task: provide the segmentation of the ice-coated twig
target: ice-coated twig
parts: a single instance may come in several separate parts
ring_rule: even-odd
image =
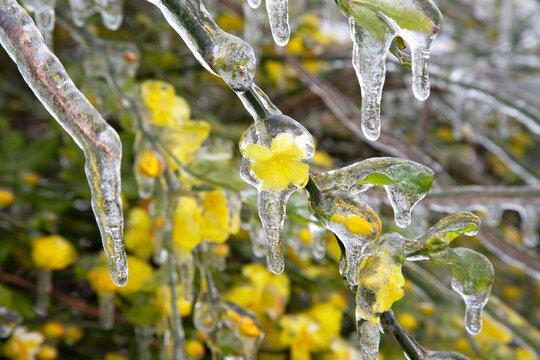
[[[86,161],[85,170],[92,194],[92,206],[102,238],[104,248],[107,255],[111,277],[118,286],[126,285],[128,272],[123,240],[123,219],[120,195],[120,173],[121,143],[118,134],[102,117],[75,85],[69,77],[60,61],[47,47],[41,34],[28,14],[15,0],[0,0],[0,42],[17,65],[24,79],[48,111],[67,132],[84,152]]]

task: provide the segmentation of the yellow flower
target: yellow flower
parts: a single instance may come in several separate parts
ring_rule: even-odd
[[[81,339],[83,335],[82,331],[78,326],[74,325],[71,325],[66,329],[65,334],[65,339],[70,343],[74,343]]]
[[[137,292],[142,288],[144,284],[152,274],[153,269],[148,263],[136,257],[127,255],[127,257],[129,272],[129,276],[127,284],[125,286],[118,289],[119,293],[125,296],[128,296]]]
[[[353,234],[361,236],[365,236],[370,234],[373,230],[371,225],[368,221],[357,215],[353,215],[345,217],[337,214],[334,214],[330,220],[330,221],[335,222],[342,224]]]
[[[401,265],[396,263],[386,254],[378,254],[364,258],[360,266],[360,280],[358,285],[357,298],[357,311],[361,317],[369,320],[373,323],[377,323],[382,312],[389,310],[394,302],[400,300],[404,294],[403,288],[405,283],[401,270]]]
[[[311,244],[313,240],[312,235],[308,228],[302,228],[298,234],[298,236],[303,243],[307,244]]]
[[[202,357],[205,353],[205,349],[202,343],[198,341],[194,340],[186,340],[185,345],[185,349],[186,355],[190,358],[194,359],[198,359]]]
[[[3,346],[3,351],[4,355],[13,360],[24,360],[33,359],[39,351],[40,347],[44,340],[44,336],[37,332],[27,332],[26,328],[22,327],[18,327],[11,336],[5,343]]]
[[[516,360],[534,360],[535,358],[535,357],[531,352],[527,350],[522,348],[518,348],[516,352]]]
[[[119,288],[114,284],[110,278],[109,272],[107,266],[98,266],[87,273],[87,278],[91,286],[98,295],[108,293],[112,293],[116,292]]]
[[[160,159],[156,155],[153,150],[149,149],[144,149],[141,153],[138,158],[138,162],[137,166],[140,173],[145,176],[153,178],[161,174],[163,169],[163,165]]]
[[[263,181],[262,189],[272,191],[280,191],[284,190],[293,184],[302,189],[307,183],[309,176],[309,165],[302,162],[306,156],[304,150],[299,148],[291,134],[287,133],[282,133],[273,139],[271,145],[271,149],[257,144],[250,144],[246,146],[244,155],[253,162],[250,166],[256,177]]]
[[[191,161],[199,149],[210,133],[210,125],[207,121],[199,120],[197,121],[187,121],[177,126],[173,129],[169,129],[163,134],[162,139],[174,157],[182,164],[186,165]],[[178,169],[178,165],[172,158],[168,162],[169,167],[173,170]]]
[[[318,345],[322,348],[328,348],[330,345],[330,341],[339,335],[341,328],[343,309],[342,307],[338,307],[332,302],[320,302],[312,306],[307,313],[316,321],[319,326],[316,336],[318,340]]]
[[[34,173],[28,173],[24,175],[22,179],[24,183],[26,183],[33,186],[37,185],[39,182],[39,175],[38,175]]]
[[[220,190],[215,190],[211,192],[203,192],[201,196],[203,200],[202,206],[203,210],[200,222],[201,235],[203,239],[213,242],[223,242],[227,240],[229,236],[229,211],[226,198]]]
[[[60,235],[49,235],[51,236],[38,237],[33,240],[31,246],[31,256],[34,263],[37,267],[50,270],[60,270],[65,268],[71,264],[76,259],[77,255],[75,248],[70,242]]]
[[[511,343],[513,337],[511,332],[505,327],[500,323],[495,320],[488,315],[483,316],[482,331],[474,338],[479,344],[482,348],[486,348],[494,344],[500,344],[502,345]]]
[[[162,287],[164,286],[158,288],[155,298],[152,301],[153,305],[156,307],[163,317],[168,316],[172,314],[171,299],[171,290],[170,286]],[[182,296],[178,296],[178,307],[181,317],[189,316],[192,312],[193,303],[190,301],[186,301]],[[181,289],[177,286],[178,291]]]
[[[197,201],[195,198],[187,196],[183,196],[179,198],[174,218],[174,223],[172,237],[173,242],[175,245],[188,252],[199,244],[202,240],[200,225],[201,221],[201,210],[198,206]]]
[[[109,352],[105,355],[104,360],[128,360],[126,357],[118,353],[110,352]]]
[[[249,280],[247,284],[236,286],[231,289],[225,298],[254,313],[260,320],[262,315],[267,315],[274,319],[280,316],[284,311],[290,295],[289,280],[285,275],[276,275],[269,272],[264,266],[257,264],[250,264],[243,267],[242,272],[243,276]]]
[[[313,168],[314,167],[321,170],[327,170],[331,168],[333,164],[333,160],[331,156],[326,152],[325,151],[317,150],[314,154],[311,164]]]
[[[231,13],[220,13],[216,19],[216,22],[220,28],[227,32],[231,32],[231,30],[242,30],[244,25],[243,26],[243,21],[242,17],[236,15]]]
[[[152,80],[147,80],[141,84],[141,94],[144,104],[149,108],[152,113],[152,119],[155,124],[163,126],[173,127],[177,125],[181,122],[189,119],[191,114],[190,107],[185,99],[176,95],[172,85],[162,81]]]
[[[323,357],[324,360],[350,360],[361,359],[362,357],[360,349],[356,347],[349,342],[342,338],[335,338],[331,343],[330,347],[332,352]],[[382,360],[384,359],[381,354],[378,360]]]
[[[126,249],[133,253],[140,258],[149,259],[153,252],[153,245],[152,241],[153,235],[153,231],[150,217],[144,209],[140,207],[135,207],[130,210],[127,222],[124,241]]]
[[[43,327],[42,333],[48,338],[55,339],[61,338],[64,335],[65,331],[64,325],[60,323],[55,321],[48,321]]]
[[[398,322],[405,330],[410,331],[414,330],[418,325],[418,323],[415,317],[410,314],[406,313],[398,316],[397,321],[398,319]]]
[[[9,190],[0,189],[0,208],[5,207],[6,207],[12,204],[14,200],[14,196],[12,192],[8,191]]]
[[[295,315],[286,315],[281,318],[279,322],[282,329],[280,333],[280,342],[291,347],[291,360],[311,360],[311,351],[316,351],[320,349],[315,334],[319,329],[319,325],[308,315],[300,313]]]
[[[57,358],[58,356],[58,352],[57,348],[47,344],[43,344],[39,349],[38,353],[37,354],[37,358],[41,360],[52,360]]]

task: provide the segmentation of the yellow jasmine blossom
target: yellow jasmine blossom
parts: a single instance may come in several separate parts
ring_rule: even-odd
[[[202,235],[200,226],[201,220],[201,210],[198,206],[197,201],[195,198],[187,196],[183,196],[179,198],[174,218],[174,221],[172,237],[173,244],[188,252],[199,244],[202,240]]]
[[[13,360],[23,360],[34,359],[40,348],[40,346],[44,340],[44,336],[37,332],[29,332],[23,327],[18,327],[7,341],[3,344],[3,352],[5,356]]]
[[[397,319],[399,324],[406,330],[411,331],[418,327],[418,323],[416,319],[413,315],[406,313],[399,315]]]
[[[279,322],[282,329],[280,333],[280,341],[282,344],[290,346],[291,351],[290,355],[291,360],[311,360],[311,352],[320,350],[315,334],[319,329],[319,325],[308,315],[300,313],[295,315],[286,315],[281,318]]]
[[[356,215],[351,215],[346,217],[336,214],[335,213],[329,221],[336,222],[342,224],[353,234],[361,236],[365,236],[370,234],[373,230],[371,225],[368,221],[361,217]]]
[[[52,360],[57,358],[58,356],[58,352],[57,348],[48,344],[42,344],[37,354],[36,354],[38,359],[43,360]]]
[[[186,340],[185,345],[185,349],[186,355],[190,358],[194,359],[198,359],[202,357],[205,353],[205,349],[202,343],[198,341],[194,340]]]
[[[48,321],[43,327],[42,332],[47,338],[56,339],[60,338],[64,335],[65,331],[64,325],[59,322],[55,321]]]
[[[118,353],[110,352],[109,352],[105,355],[104,360],[128,360],[127,357],[124,356]]]
[[[129,276],[127,284],[125,286],[118,289],[119,293],[125,296],[128,296],[137,292],[142,288],[144,284],[152,274],[153,269],[148,263],[136,257],[127,255],[127,257],[129,272]]]
[[[328,348],[332,339],[333,339],[339,335],[341,328],[343,309],[342,307],[336,307],[334,303],[330,302],[320,302],[312,306],[307,312],[316,322],[319,326],[315,336],[318,340],[318,345],[322,348]]]
[[[83,335],[82,331],[78,326],[74,325],[70,325],[66,330],[65,335],[65,339],[70,343],[74,343],[81,339]]]
[[[31,256],[34,263],[37,267],[50,270],[60,270],[65,268],[71,264],[77,257],[77,253],[73,245],[65,238],[59,235],[48,235],[50,236],[38,237],[33,240],[31,246]]]
[[[535,358],[535,357],[531,352],[527,350],[522,348],[518,348],[516,352],[516,360],[534,360]]]
[[[163,169],[163,165],[160,159],[156,155],[153,150],[149,149],[144,149],[141,153],[138,159],[138,169],[141,174],[148,177],[154,178],[161,174]]]
[[[12,204],[14,200],[14,196],[12,192],[9,191],[4,189],[0,189],[0,208],[5,207],[6,207]]]
[[[227,240],[229,236],[229,212],[226,199],[221,190],[215,190],[211,192],[204,192],[201,194],[203,211],[200,221],[201,237],[206,240],[213,242],[223,242]]]
[[[317,150],[314,154],[313,158],[311,163],[312,167],[323,170],[326,170],[330,169],[333,165],[333,160],[331,156],[326,152],[321,150]]]
[[[324,360],[353,360],[362,359],[361,350],[349,342],[344,339],[339,337],[334,339],[331,343],[330,347],[332,352],[323,357]],[[384,359],[380,353],[379,360],[383,360]]]
[[[153,245],[152,241],[153,235],[153,230],[150,218],[147,212],[142,207],[135,207],[130,210],[128,217],[125,233],[125,245],[126,249],[141,259],[149,259],[153,252]]]
[[[110,278],[109,272],[107,266],[98,266],[88,272],[87,277],[90,285],[93,289],[98,295],[108,293],[112,293],[116,292],[119,288],[114,284]]]
[[[394,302],[400,300],[404,294],[403,288],[405,284],[405,281],[401,271],[401,265],[396,263],[386,254],[378,254],[364,258],[360,266],[360,280],[358,285],[357,298],[357,311],[361,317],[369,320],[373,323],[377,323],[382,312],[389,310]]]
[[[162,286],[157,289],[155,298],[152,300],[152,304],[156,307],[163,317],[172,315],[171,298],[171,290],[170,286]],[[186,301],[182,296],[178,296],[178,306],[179,312],[181,317],[189,316],[192,312],[193,304],[191,301]],[[181,291],[179,287],[177,287],[177,291]]]
[[[35,186],[36,185],[39,183],[39,175],[38,175],[34,173],[28,173],[24,175],[22,179],[24,183]]]
[[[242,30],[244,25],[243,26],[243,21],[242,17],[236,15],[231,13],[220,13],[216,19],[216,22],[220,28],[227,32],[231,32],[231,30]]]
[[[512,334],[505,326],[498,322],[488,315],[483,316],[482,332],[476,336],[475,335],[475,339],[479,344],[482,348],[486,348],[491,345],[500,344],[502,345],[511,343],[513,337]]]
[[[208,122],[201,120],[196,121],[186,121],[180,124],[173,129],[169,129],[163,134],[162,139],[176,160],[177,160],[182,164],[188,164],[193,158],[210,133],[211,126]],[[172,170],[178,169],[178,164],[172,158],[168,163]]]
[[[313,240],[312,235],[308,228],[302,228],[298,234],[298,236],[303,243],[307,244],[311,244]]]
[[[250,144],[246,146],[244,155],[253,162],[250,166],[256,177],[263,182],[261,189],[271,191],[280,191],[284,190],[293,184],[302,189],[307,183],[309,176],[309,165],[302,162],[306,156],[304,150],[298,147],[292,135],[288,133],[283,133],[272,139],[271,148],[255,144]]]
[[[173,127],[177,125],[181,122],[189,119],[191,114],[190,107],[185,99],[176,95],[173,86],[170,84],[162,81],[154,80],[147,80],[141,84],[141,94],[144,104],[148,107],[152,114],[152,119],[155,124],[163,126]]]
[[[241,335],[248,337],[253,337],[255,338],[260,336],[262,332],[255,322],[252,318],[248,316],[244,316],[240,322],[238,330]]]

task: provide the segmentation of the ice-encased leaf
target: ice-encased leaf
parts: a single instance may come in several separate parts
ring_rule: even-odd
[[[37,97],[47,110],[72,138],[85,154],[85,171],[91,192],[91,203],[101,235],[104,249],[107,255],[111,277],[116,285],[121,286],[126,284],[128,271],[123,239],[123,220],[120,184],[120,165],[122,145],[118,134],[104,119],[75,85],[56,56],[47,47],[41,34],[25,10],[15,0],[3,0],[0,14],[0,42],[17,65],[24,79]]]
[[[424,235],[420,237],[414,242],[407,242],[407,252],[409,253],[421,250],[427,250],[426,253],[435,248],[448,245],[456,238],[461,235],[472,236],[477,234],[480,228],[480,218],[476,215],[470,212],[460,211],[445,217],[439,221],[427,231]]]
[[[434,173],[431,169],[413,161],[387,157],[368,159],[340,169],[317,173],[313,173],[312,177],[318,188],[323,191],[335,189],[342,189],[356,193],[365,191],[375,185],[384,187],[386,191],[394,211],[395,220],[398,226],[405,227],[410,223],[410,215],[413,208],[426,194],[432,185]]]
[[[440,250],[430,253],[429,257],[434,263],[448,267],[452,271],[453,277],[451,287],[462,296],[466,306],[465,323],[467,331],[472,334],[477,334],[481,331],[482,325],[482,311],[488,299],[494,279],[494,270],[490,261],[483,255],[472,250],[464,248],[444,248]]]

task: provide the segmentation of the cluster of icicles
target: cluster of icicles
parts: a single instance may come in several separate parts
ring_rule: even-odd
[[[474,234],[478,229],[477,218],[470,213],[459,213],[442,220],[416,241],[411,241],[393,233],[380,236],[381,226],[378,216],[362,198],[362,193],[375,185],[383,186],[393,207],[397,226],[404,227],[410,223],[412,209],[425,195],[431,185],[433,173],[430,169],[411,161],[377,157],[341,169],[310,175],[310,211],[322,225],[336,234],[344,248],[340,269],[349,288],[356,290],[360,281],[359,268],[363,259],[382,250],[389,252],[402,263],[408,254],[416,254],[406,260],[431,260],[451,268],[453,272],[461,259],[469,255],[465,249],[443,250],[423,256],[421,250],[437,241],[448,244],[453,238],[447,239],[446,233]],[[255,173],[249,147],[253,145],[273,150],[284,145],[292,155],[291,172],[309,165],[315,150],[314,139],[306,129],[293,119],[283,114],[253,82],[255,71],[255,58],[253,50],[246,42],[220,29],[199,0],[149,0],[161,10],[165,18],[183,39],[202,66],[212,73],[221,77],[238,96],[255,121],[242,138],[240,146],[243,156],[240,173],[243,179],[258,190],[258,207],[267,249],[266,253],[269,269],[278,275],[284,271],[284,262],[281,240],[287,201],[292,193],[305,185],[308,179],[299,174],[286,186],[270,185]],[[120,195],[120,168],[121,144],[118,136],[71,81],[60,62],[47,47],[40,32],[26,12],[13,0],[0,0],[0,42],[19,67],[24,78],[46,108],[83,149],[86,159],[86,171],[92,194],[92,205],[102,236],[112,278],[117,285],[124,286],[127,280],[127,266],[122,237],[123,222]],[[386,24],[384,42],[377,40],[351,20],[352,33],[355,40],[354,60],[363,91],[363,129],[369,139],[375,140],[380,132],[379,115],[380,99],[385,72],[384,59],[393,36],[400,35],[411,46],[414,94],[424,100],[429,94],[427,74],[428,48],[437,31],[422,33],[401,28],[383,13],[376,13]],[[485,272],[485,287],[479,290],[471,274],[454,273],[452,288],[463,296],[466,304],[466,329],[475,335],[481,328],[481,312],[489,294],[494,271],[486,258],[471,256]],[[287,1],[267,1],[273,35],[279,45],[285,45],[290,34],[287,22]],[[363,319],[357,319],[364,359],[378,359],[379,329]],[[195,307],[195,322],[197,327],[203,329],[209,325],[205,308],[214,302],[211,277],[207,276]],[[356,216],[366,220],[371,230],[364,233],[352,233],[342,220]],[[175,350],[183,343],[183,333],[180,320],[176,326]],[[246,358],[254,358],[254,342],[245,352]],[[320,237],[321,226],[311,226],[315,237]],[[322,257],[321,241],[317,241],[316,257]],[[365,306],[362,297],[358,296],[358,308]],[[20,34],[4,30],[21,28]],[[118,17],[108,25],[119,26]],[[82,20],[90,14],[85,13],[77,18]],[[72,0],[72,6],[83,2]],[[440,15],[437,10],[427,13]],[[234,306],[224,302],[225,307]]]

